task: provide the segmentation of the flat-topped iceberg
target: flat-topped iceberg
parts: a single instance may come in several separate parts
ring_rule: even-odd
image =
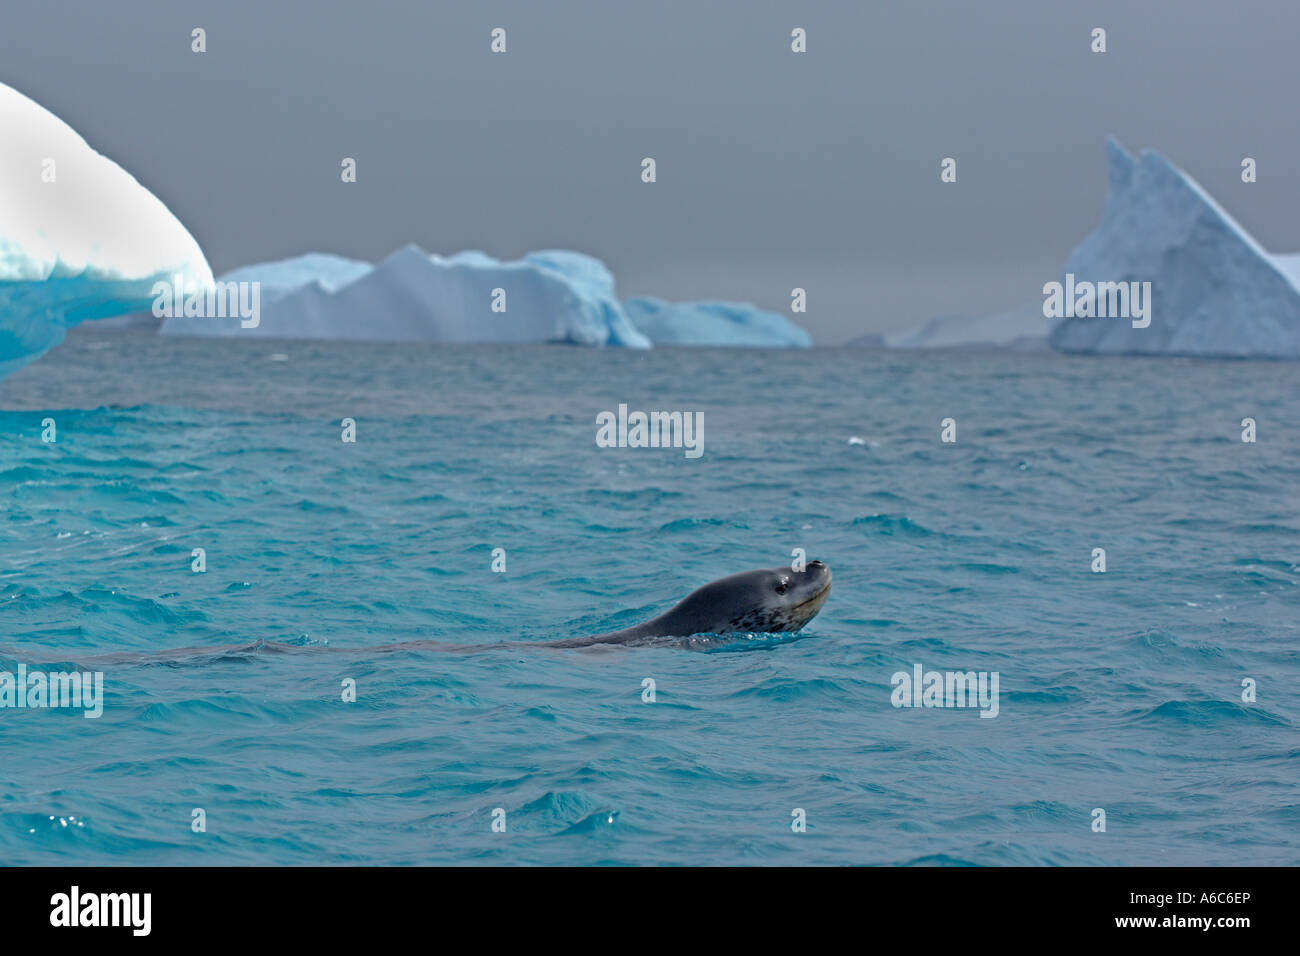
[[[260,282],[265,290],[255,326],[238,317],[170,317],[160,329],[163,334],[212,335],[255,335],[269,338],[464,343],[517,343],[560,342],[602,346],[649,347],[649,341],[628,320],[615,296],[613,277],[599,260],[571,251],[542,251],[513,262],[501,262],[481,252],[466,252],[443,258],[408,244],[374,266],[318,253],[294,259],[245,267],[222,277],[221,281]]]
[[[151,308],[155,282],[180,276],[183,282],[201,289],[210,285],[213,277],[198,244],[167,207],[117,164],[96,152],[64,121],[10,87],[0,84],[0,377],[5,376],[61,342],[68,328],[82,322]]]
[[[1052,320],[1044,318],[1040,301],[987,315],[952,314],[939,316],[930,320],[918,329],[887,333],[883,337],[884,347],[899,349],[950,349],[1028,351],[1048,351],[1047,337]],[[864,337],[861,341],[855,340],[849,345],[861,344],[869,347],[880,347],[876,337]]]
[[[1189,176],[1155,151],[1146,150],[1136,159],[1113,139],[1107,139],[1109,192],[1100,225],[1073,250],[1064,269],[1077,289],[1081,283],[1150,283],[1149,326],[1137,327],[1126,318],[1067,317],[1055,325],[1048,340],[1053,347],[1068,352],[1143,353],[1200,356],[1300,358],[1300,287],[1296,257],[1270,255]]]
[[[809,347],[813,342],[807,331],[780,315],[761,310],[751,305],[712,301],[673,303],[650,297],[634,297],[624,301],[623,306],[630,320],[657,345],[776,347]]]
[[[459,343],[557,343],[644,348],[654,344],[741,346],[810,346],[809,333],[783,317],[748,305],[720,302],[670,303],[651,298],[617,299],[614,277],[601,260],[574,251],[550,250],[531,253],[514,262],[502,262],[480,251],[468,251],[442,258],[409,244],[376,265],[321,253],[243,267],[221,277],[219,283],[260,282],[260,315],[255,323],[233,314],[225,318],[176,316],[166,320],[160,331],[165,334],[226,336],[249,335],[287,339],[404,341]]]

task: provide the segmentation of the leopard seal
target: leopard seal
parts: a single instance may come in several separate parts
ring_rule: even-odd
[[[807,563],[803,572],[786,567],[753,570],[718,579],[695,590],[668,611],[633,627],[589,637],[540,642],[540,646],[574,648],[598,645],[642,646],[657,643],[666,638],[684,638],[699,634],[774,633],[799,631],[819,612],[829,594],[832,576],[829,566],[817,560]]]
[[[549,641],[509,642],[467,645],[424,640],[402,642],[362,650],[261,640],[248,644],[182,648],[151,652],[118,652],[93,656],[80,662],[84,665],[130,665],[198,666],[225,661],[245,661],[262,655],[333,652],[383,654],[424,649],[460,653],[489,652],[503,648],[547,647],[578,648],[609,645],[635,647],[664,645],[699,634],[722,635],[737,633],[778,633],[799,631],[820,611],[830,591],[832,575],[829,566],[814,559],[802,572],[786,567],[748,571],[718,579],[695,590],[668,611],[641,624],[626,629],[587,637]]]

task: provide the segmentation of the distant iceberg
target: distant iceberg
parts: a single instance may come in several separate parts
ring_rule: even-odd
[[[1136,159],[1113,139],[1108,139],[1109,193],[1100,225],[1073,250],[1064,269],[1077,282],[1151,282],[1150,327],[1134,328],[1129,320],[1110,318],[1064,318],[1052,331],[1048,342],[1065,352],[1144,353],[1197,356],[1300,358],[1300,257],[1269,254],[1187,174],[1150,149]]]
[[[882,334],[874,333],[867,333],[853,338],[844,343],[842,347],[853,348],[871,349],[876,350],[889,348]]]
[[[502,262],[480,251],[467,251],[443,258],[409,244],[376,265],[321,253],[243,267],[221,277],[221,282],[260,282],[261,290],[260,322],[254,327],[241,327],[241,318],[177,317],[167,319],[159,330],[164,334],[225,336],[250,335],[285,339],[411,341],[458,343],[525,343],[556,342],[601,346],[648,348],[651,344],[808,347],[812,340],[806,331],[782,316],[745,305],[722,302],[669,303],[645,296],[618,301],[613,275],[601,260],[574,251],[552,250],[531,253],[515,262]],[[504,293],[504,311],[492,309],[498,288]]]
[[[408,244],[375,266],[321,253],[245,267],[222,277],[223,281],[259,281],[262,285],[261,315],[257,327],[241,327],[241,318],[169,317],[159,330],[163,334],[226,336],[247,335],[286,339],[365,340],[404,342],[487,343],[561,342],[599,346],[650,347],[650,341],[630,323],[615,295],[613,277],[601,261],[572,251],[541,251],[514,262],[501,262],[481,252],[463,252],[445,259]]]
[[[1048,351],[1048,333],[1053,321],[1044,317],[1040,300],[1010,309],[987,315],[952,314],[939,316],[930,320],[918,329],[887,333],[883,337],[885,347],[899,349],[949,349],[1027,351]],[[864,337],[863,343],[869,347],[879,347],[871,337]]]
[[[261,304],[275,301],[312,284],[318,284],[322,291],[331,293],[373,271],[371,263],[324,253],[310,253],[278,262],[248,266],[236,269],[220,277],[223,282],[261,282]]]
[[[751,305],[722,302],[699,302],[671,303],[649,297],[634,297],[624,301],[623,306],[630,320],[657,345],[777,347],[811,347],[812,341],[807,331],[780,315],[760,310]]]
[[[183,282],[203,289],[212,283],[212,273],[197,243],[166,206],[117,164],[93,150],[71,127],[36,103],[11,88],[0,83],[0,298],[0,378],[10,373],[61,342],[67,329],[81,322],[151,308],[154,282],[180,277]]]
[[[1110,188],[1100,225],[1071,252],[1063,271],[1073,289],[1080,283],[1151,283],[1150,325],[1136,329],[1131,318],[1045,317],[1043,299],[983,317],[960,314],[938,316],[917,329],[883,335],[887,348],[1034,351],[1052,348],[1071,353],[1122,353],[1222,357],[1300,358],[1300,254],[1269,254],[1188,175],[1150,149],[1136,159],[1111,137],[1106,142]],[[878,348],[878,339],[868,336],[847,344]]]

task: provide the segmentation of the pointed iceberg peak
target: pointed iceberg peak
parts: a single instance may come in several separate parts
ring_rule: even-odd
[[[1208,196],[1199,187],[1195,185],[1187,173],[1172,163],[1163,153],[1151,148],[1143,148],[1139,158],[1139,175],[1146,183],[1148,187],[1158,184],[1166,185],[1173,190],[1194,192],[1200,200],[1208,200]]]
[[[1285,262],[1263,249],[1197,182],[1156,150],[1143,149],[1137,161],[1111,137],[1106,144],[1110,187],[1100,225],[1073,250],[1065,266],[1063,287],[1071,290],[1060,322],[1050,331],[1049,344],[1063,351],[1211,356],[1300,358],[1300,292]]]
[[[1130,184],[1136,161],[1133,155],[1126,150],[1114,136],[1108,135],[1105,141],[1106,154],[1108,165],[1108,178],[1110,189],[1114,191],[1121,191],[1127,188]]]
[[[398,264],[406,261],[414,263],[418,261],[427,262],[431,259],[431,255],[416,243],[407,243],[392,252],[379,263],[380,267],[390,264]]]

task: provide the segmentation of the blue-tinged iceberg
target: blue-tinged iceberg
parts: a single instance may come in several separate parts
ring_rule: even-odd
[[[1147,150],[1136,159],[1113,139],[1108,139],[1109,192],[1100,225],[1071,253],[1064,271],[1075,283],[1150,283],[1149,326],[1136,328],[1127,318],[1065,318],[1050,332],[1049,344],[1066,352],[1145,353],[1202,356],[1300,358],[1300,286],[1296,256],[1271,256],[1189,176],[1156,152]]]
[[[211,286],[212,274],[197,243],[166,206],[117,164],[96,152],[67,124],[31,100],[0,83],[0,377],[5,376],[61,342],[67,329],[81,322],[151,308],[155,282],[176,280],[199,289]]]
[[[374,268],[370,263],[325,253],[310,253],[287,260],[238,268],[220,277],[222,282],[259,282],[261,305],[280,299],[309,285],[318,284],[323,292],[331,293],[369,273]]]
[[[245,267],[222,277],[222,281],[261,282],[263,291],[256,325],[237,317],[171,317],[160,327],[163,334],[214,335],[255,335],[269,338],[464,343],[523,343],[556,342],[601,346],[649,347],[650,341],[630,323],[615,295],[613,277],[601,261],[572,251],[542,251],[513,262],[501,262],[481,252],[463,252],[445,259],[409,244],[374,266],[318,253],[289,260]]]
[[[624,301],[623,306],[628,318],[656,345],[794,347],[809,347],[813,343],[807,331],[780,315],[760,310],[750,305],[725,302],[696,302],[672,303],[649,297],[634,297]]]

